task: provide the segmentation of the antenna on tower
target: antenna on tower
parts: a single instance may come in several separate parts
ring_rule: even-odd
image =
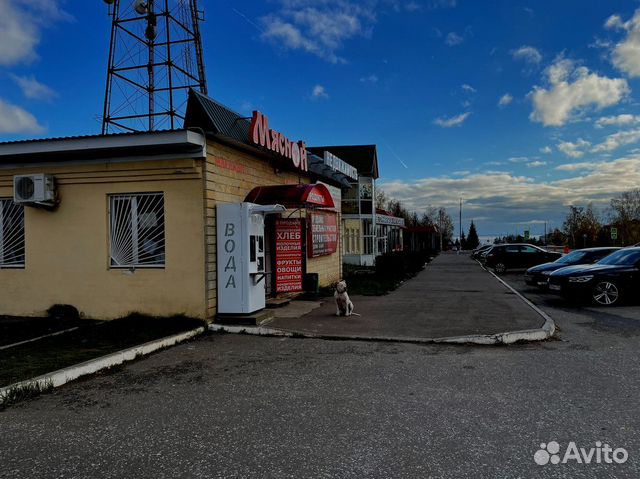
[[[198,9],[197,0],[103,0],[108,6],[112,23],[106,86],[102,125],[102,134],[119,132],[148,131],[180,128],[183,124],[189,88],[193,88],[205,94],[207,90],[199,22],[204,20],[203,12]]]

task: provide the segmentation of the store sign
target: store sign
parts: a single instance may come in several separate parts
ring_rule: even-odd
[[[268,117],[258,111],[254,111],[251,123],[249,135],[249,139],[251,143],[265,148],[280,156],[288,159],[292,162],[294,167],[304,171],[308,171],[308,165],[306,145],[303,141],[293,142],[281,133],[269,128],[269,124]]]
[[[325,165],[334,170],[337,171],[354,180],[358,180],[358,172],[356,168],[352,166],[333,154],[328,151],[324,151],[324,161]]]
[[[302,274],[303,270],[302,243],[303,238],[302,229],[302,220],[298,219],[276,219],[276,289],[277,293],[303,291]]]
[[[309,258],[332,254],[337,251],[338,237],[338,233],[337,214],[330,212],[308,212],[308,228],[307,249]]]
[[[376,223],[382,225],[387,225],[401,227],[405,227],[405,222],[404,218],[395,217],[393,216],[384,215],[376,214]]]

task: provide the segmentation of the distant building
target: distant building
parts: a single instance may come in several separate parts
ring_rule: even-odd
[[[326,163],[348,164],[354,167],[357,173],[348,174],[352,187],[342,195],[342,239],[343,261],[348,264],[364,266],[374,266],[376,256],[386,252],[402,250],[404,219],[395,217],[375,205],[376,191],[375,182],[379,175],[376,145],[354,145],[352,146],[319,146],[307,148],[310,152],[325,159]]]

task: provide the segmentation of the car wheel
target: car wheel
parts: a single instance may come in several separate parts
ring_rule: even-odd
[[[494,269],[495,273],[498,274],[504,274],[506,271],[506,266],[504,263],[498,262],[500,263],[495,264]]]
[[[619,302],[620,293],[618,288],[615,284],[608,281],[600,281],[593,289],[592,296],[594,301],[598,304],[606,306],[610,306],[615,304]]]

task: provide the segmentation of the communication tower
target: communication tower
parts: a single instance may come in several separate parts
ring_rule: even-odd
[[[207,90],[199,22],[204,20],[202,11],[198,10],[197,0],[104,0],[108,5],[112,22],[106,87],[102,125],[102,134],[108,133],[173,129],[182,127],[189,89],[193,88],[205,94]]]

